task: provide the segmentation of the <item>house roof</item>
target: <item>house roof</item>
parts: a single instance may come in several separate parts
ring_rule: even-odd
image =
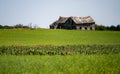
[[[74,16],[68,17],[64,17],[60,16],[58,20],[53,23],[55,25],[56,25],[60,23],[64,23],[70,18],[77,24],[92,23],[95,23],[94,19],[90,16],[82,17],[72,17]]]

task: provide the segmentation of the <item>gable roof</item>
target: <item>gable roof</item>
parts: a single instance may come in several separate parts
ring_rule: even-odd
[[[76,24],[89,23],[95,23],[95,21],[91,18],[93,17],[88,16],[86,17],[71,17]]]
[[[77,24],[92,23],[96,23],[95,22],[91,16],[81,17],[72,17],[74,16],[68,17],[64,17],[60,16],[58,20],[53,23],[55,25],[59,24],[60,23],[64,23],[70,18]]]

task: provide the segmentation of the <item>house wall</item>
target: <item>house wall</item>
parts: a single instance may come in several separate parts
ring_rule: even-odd
[[[80,28],[80,26],[76,26],[76,29],[79,30]]]
[[[93,25],[92,30],[95,30],[95,26],[94,27]]]
[[[93,25],[88,25],[90,26],[86,25],[75,25],[65,24],[62,24],[58,25],[50,26],[50,29],[71,29],[84,30],[95,30],[95,26]]]
[[[82,25],[78,25],[74,24],[76,25],[72,24],[73,25],[67,24],[58,24],[60,25],[56,25],[50,26],[50,29],[71,29],[84,30],[95,30],[95,25],[94,24],[92,25],[84,25],[86,24]]]
[[[60,29],[76,29],[76,25],[74,21],[70,18],[64,23],[59,23],[57,28]]]
[[[93,24],[87,25],[88,24],[84,25],[86,24],[82,25],[76,25],[76,29],[79,30],[95,30],[95,26]]]
[[[50,25],[50,29],[55,29],[53,28],[55,27]]]

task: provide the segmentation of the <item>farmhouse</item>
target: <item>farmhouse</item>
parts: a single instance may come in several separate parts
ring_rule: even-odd
[[[58,20],[54,22],[50,25],[50,29],[72,29],[85,30],[95,30],[95,22],[91,16],[81,17],[72,17],[74,16],[68,17],[62,17],[60,16]]]

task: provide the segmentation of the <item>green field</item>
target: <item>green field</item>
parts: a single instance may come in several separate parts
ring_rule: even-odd
[[[45,55],[47,56],[0,56],[0,74],[120,74],[120,61],[119,63],[120,58],[120,54],[116,54],[112,55],[73,55],[69,56],[71,55],[61,56],[59,55],[51,56]]]
[[[8,45],[25,45],[29,46],[36,45],[71,45],[88,44],[120,44],[120,32],[110,31],[87,31],[71,30],[53,30],[45,29],[41,29],[39,30],[0,30],[0,43],[1,47],[3,45],[7,46]]]
[[[33,30],[29,30],[3,29],[5,30],[0,30],[0,74],[120,74],[120,61],[119,63],[120,55],[120,32],[116,31],[89,31],[69,30],[55,30],[43,29]]]

